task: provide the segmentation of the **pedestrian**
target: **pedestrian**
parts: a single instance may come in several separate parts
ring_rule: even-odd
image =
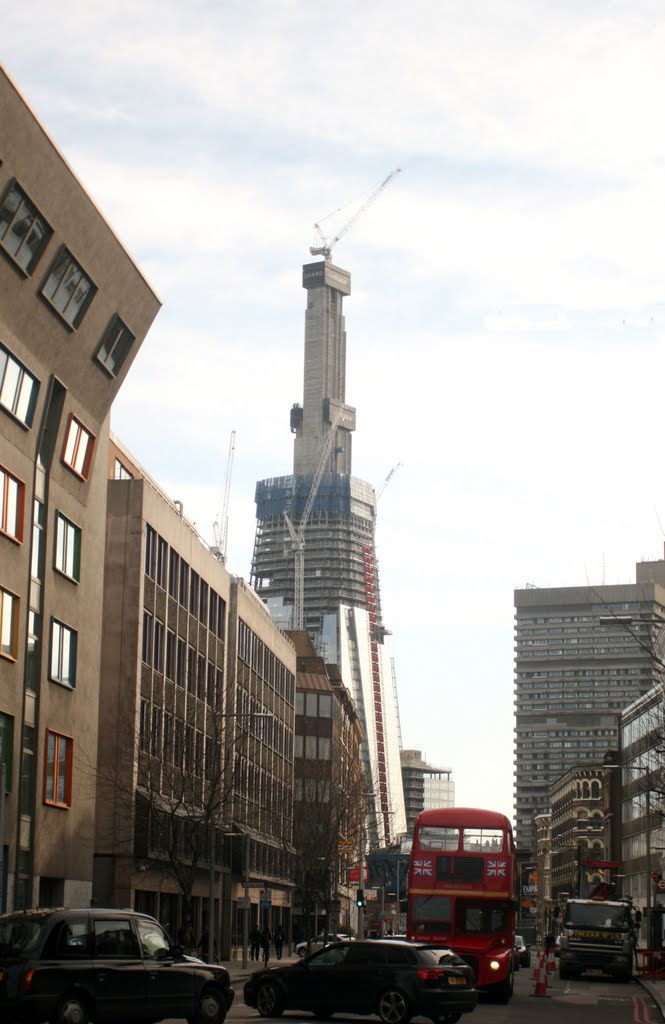
[[[272,936],[267,923],[261,934],[261,944],[263,955],[264,965],[267,967],[269,961],[270,947]]]
[[[274,938],[275,953],[278,960],[282,958],[282,953],[285,936],[281,924],[277,924],[273,938]]]
[[[252,929],[249,936],[250,946],[250,956],[251,960],[259,960],[259,953],[261,945],[261,938],[262,940],[261,932],[256,924]]]

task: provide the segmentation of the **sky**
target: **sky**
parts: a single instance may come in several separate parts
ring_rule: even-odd
[[[236,443],[229,484],[228,569],[248,579],[254,538],[256,480],[292,472],[291,404],[302,401],[305,295],[300,280],[318,222],[328,238],[337,235],[391,170],[402,169],[334,247],[333,262],[352,273],[352,295],[346,300],[347,402],[358,409],[352,472],[380,489],[396,465],[378,503],[377,537],[384,619],[392,634],[403,746],[420,749],[431,764],[453,768],[457,805],[490,807],[513,816],[513,589],[633,581],[636,561],[662,557],[665,532],[662,389],[665,343],[665,15],[660,0],[342,0],[329,5],[303,0],[69,0],[63,5],[27,0],[2,11],[3,65],[164,303],[113,408],[112,430],[210,541],[222,513],[232,431]]]

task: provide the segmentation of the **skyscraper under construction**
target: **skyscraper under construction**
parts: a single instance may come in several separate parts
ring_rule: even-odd
[[[398,707],[387,632],[383,625],[375,544],[376,496],[372,485],[352,476],[352,434],[355,429],[355,409],[346,403],[346,336],[342,299],[350,294],[350,274],[326,260],[304,265],[302,283],[307,292],[303,403],[293,405],[289,423],[295,436],[293,474],[259,481],[256,488],[257,526],[251,574],[253,584],[281,628],[305,628],[327,663],[337,663],[357,705],[367,735],[363,753],[367,777],[371,841],[385,846],[406,829],[400,765]]]

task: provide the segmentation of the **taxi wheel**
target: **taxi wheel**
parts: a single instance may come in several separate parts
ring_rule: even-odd
[[[52,1019],[52,1024],[89,1024],[89,1016],[88,1009],[84,1001],[77,996],[73,995],[69,995],[62,998],[56,1009],[55,1013]]]
[[[274,983],[269,981],[260,984],[256,994],[256,1008],[259,1014],[263,1017],[277,1017],[281,1016],[284,1010],[284,1000],[282,995]]]
[[[193,1018],[188,1018],[188,1024],[222,1024],[226,1016],[226,1010],[219,994],[211,990],[202,992],[199,1002],[197,1015]]]
[[[411,1011],[407,1000],[404,994],[398,989],[388,989],[383,992],[379,998],[377,1006],[377,1013],[383,1024],[408,1024],[411,1018]]]

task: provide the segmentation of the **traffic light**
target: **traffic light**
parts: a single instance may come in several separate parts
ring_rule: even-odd
[[[358,908],[364,908],[365,904],[364,897],[364,893],[363,889],[357,889],[357,895],[356,902]]]

